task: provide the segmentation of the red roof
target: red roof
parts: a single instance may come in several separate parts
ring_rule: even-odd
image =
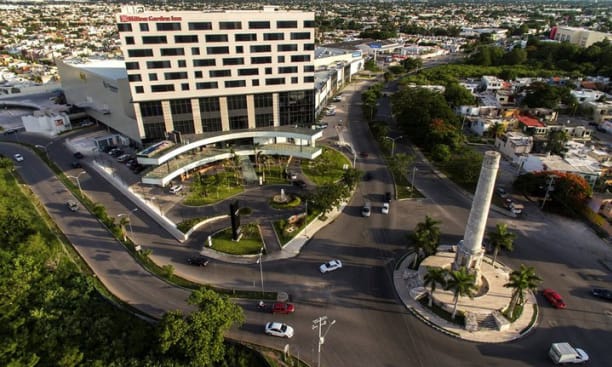
[[[526,116],[519,116],[518,119],[521,123],[529,127],[544,127],[545,125],[543,124],[538,120],[534,118]]]

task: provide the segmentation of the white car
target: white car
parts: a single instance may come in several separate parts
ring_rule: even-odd
[[[389,203],[385,202],[385,204],[384,202],[381,210],[382,214],[389,214],[389,207],[390,209]]]
[[[17,153],[18,154],[14,154],[14,156],[13,156],[15,160],[15,161],[20,162],[24,160],[23,156],[21,154]]]
[[[268,322],[265,326],[265,333],[268,335],[286,338],[291,338],[294,334],[294,329],[290,326],[286,324],[278,322]]]
[[[342,268],[342,264],[340,260],[336,259],[334,259],[320,266],[320,271],[322,274],[336,270]]]
[[[172,185],[174,186],[170,187],[169,192],[173,194],[178,194],[183,188],[183,186],[181,185]]]

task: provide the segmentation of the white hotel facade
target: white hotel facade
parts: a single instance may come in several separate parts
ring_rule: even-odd
[[[310,129],[315,120],[315,35],[314,12],[280,11],[273,6],[256,11],[227,11],[209,12],[191,11],[169,12],[144,12],[140,7],[124,7],[117,20],[138,133],[143,142],[165,139],[170,132],[173,138],[152,146],[139,153],[138,162],[158,167],[143,176],[143,183],[166,185],[173,179],[197,168],[234,155],[253,155],[255,145],[262,154],[280,154],[312,159],[321,154],[321,148],[315,146],[316,139],[322,136],[321,131]]]

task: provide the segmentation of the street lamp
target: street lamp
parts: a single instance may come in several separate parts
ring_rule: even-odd
[[[418,170],[416,166],[413,166],[412,178],[411,183],[413,190],[415,189],[415,174],[417,170]]]
[[[551,191],[554,191],[554,185],[553,187],[555,176],[551,176],[548,178],[547,185],[545,194],[541,207],[541,209],[543,209],[547,199],[548,199],[549,195]]]
[[[261,285],[262,291],[262,296],[264,293],[264,285],[263,276],[262,261],[262,257],[264,249],[263,245],[260,249],[260,250],[257,262],[259,264],[260,272]]]
[[[80,183],[79,178],[81,175],[86,173],[86,171],[81,171],[80,173],[75,176],[69,175],[67,175],[67,176],[76,180],[77,184],[80,194],[82,194],[82,189]]]
[[[116,216],[119,218],[126,216],[128,220],[128,223],[129,229],[132,239],[133,237],[133,231],[131,222],[131,218],[129,214],[121,213]],[[135,212],[139,209],[137,207],[130,212]],[[124,242],[125,240],[125,235],[124,237]]]
[[[394,138],[392,137],[386,136],[382,137],[388,139],[392,140],[392,146],[391,155],[393,158],[394,154],[395,146],[395,141],[399,139],[403,138],[403,136],[399,136]]]
[[[317,367],[320,367],[321,351],[321,347],[324,343],[325,337],[330,330],[332,326],[336,323],[336,320],[332,320],[325,332],[321,336],[321,330],[323,326],[327,325],[327,316],[321,316],[313,321],[312,329],[318,329],[318,350],[317,363]]]
[[[49,160],[48,149],[48,147],[54,142],[52,141],[45,145],[35,145],[35,147],[44,151],[46,156],[47,160]]]

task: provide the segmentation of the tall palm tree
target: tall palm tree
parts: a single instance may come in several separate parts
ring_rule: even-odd
[[[428,267],[427,272],[424,276],[424,285],[430,287],[429,307],[432,307],[433,301],[433,294],[436,289],[438,283],[445,287],[446,277],[448,273],[447,269],[435,267]]]
[[[522,264],[521,263],[520,269],[513,271],[510,275],[509,282],[503,285],[505,287],[514,289],[512,295],[508,308],[511,318],[513,318],[516,307],[519,304],[524,304],[525,300],[525,291],[528,290],[534,291],[542,279],[536,275],[534,267],[528,267]]]
[[[507,225],[499,222],[496,226],[496,232],[490,232],[487,234],[490,240],[491,245],[493,246],[494,252],[493,265],[495,264],[496,258],[500,249],[502,249],[511,252],[513,249],[514,241],[516,237],[516,234],[508,231]]]
[[[421,249],[427,256],[435,254],[440,241],[440,230],[439,226],[440,222],[435,220],[427,215],[424,222],[421,222],[416,225],[415,230],[411,237],[412,243],[416,251],[414,266],[416,265]]]
[[[126,227],[129,223],[129,219],[127,215],[122,215],[120,218],[119,223],[121,234],[125,243],[126,239],[126,235],[127,235],[126,231]]]
[[[454,306],[452,314],[452,319],[454,319],[456,315],[458,301],[460,296],[461,297],[467,296],[473,298],[474,295],[477,288],[475,284],[475,274],[470,274],[466,267],[462,267],[458,270],[449,272],[450,277],[447,280],[445,290],[451,290],[453,293]]]

